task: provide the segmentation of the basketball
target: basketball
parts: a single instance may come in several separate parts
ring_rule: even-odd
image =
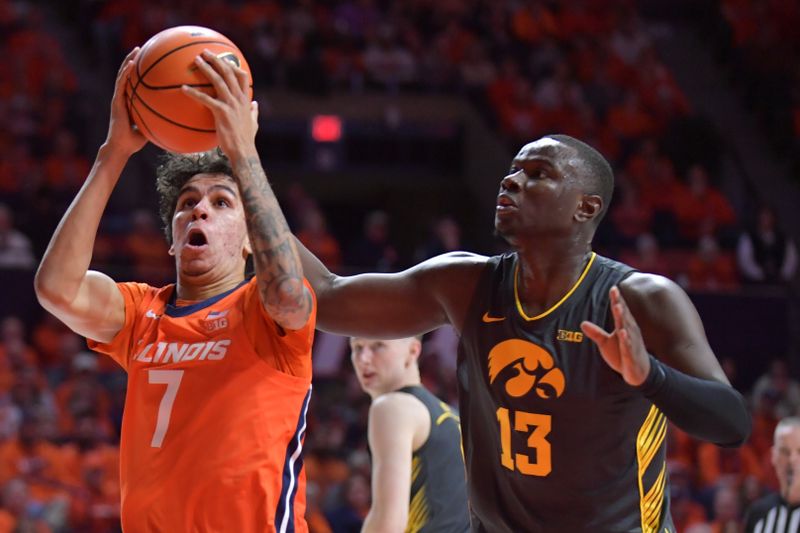
[[[220,58],[230,61],[247,72],[250,79],[250,96],[252,100],[252,76],[248,65],[242,53],[233,42],[223,35],[213,30],[198,26],[179,26],[164,30],[151,38],[144,44],[135,62],[126,85],[126,99],[130,116],[141,133],[151,142],[167,151],[182,153],[202,152],[218,146],[213,116],[210,110],[183,93],[181,86],[185,84],[202,90],[213,96],[215,92],[212,85],[193,60],[206,48]]]

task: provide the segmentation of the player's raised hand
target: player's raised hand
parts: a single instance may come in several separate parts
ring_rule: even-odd
[[[258,109],[256,103],[250,101],[249,94],[250,78],[245,71],[227,60],[220,58],[206,50],[194,60],[198,67],[209,80],[216,92],[215,98],[195,88],[184,85],[183,89],[185,93],[210,109],[214,117],[218,141],[221,149],[232,161],[238,157],[256,155],[255,138],[258,127]]]
[[[638,325],[623,298],[618,287],[612,287],[609,292],[610,298],[610,306],[614,320],[615,330],[609,333],[599,326],[589,321],[582,322],[581,327],[585,335],[591,339],[598,347],[603,358],[610,367],[621,375],[628,385],[639,386],[644,382],[650,370],[650,360]]]
[[[134,127],[127,108],[125,93],[126,85],[129,79],[129,74],[134,65],[135,60],[140,50],[139,46],[135,47],[124,59],[118,71],[113,98],[112,98],[109,128],[106,140],[106,144],[119,150],[128,157],[138,151],[148,142],[143,135]]]

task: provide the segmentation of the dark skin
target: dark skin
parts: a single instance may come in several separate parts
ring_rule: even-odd
[[[553,307],[577,282],[591,255],[591,242],[604,204],[600,195],[592,193],[584,178],[587,170],[574,148],[546,136],[523,147],[514,159],[509,173],[501,180],[495,217],[495,228],[514,248],[519,256],[519,297],[526,315],[535,316]],[[317,326],[323,330],[344,335],[377,338],[402,338],[450,324],[461,333],[470,302],[488,257],[460,252],[442,255],[395,274],[366,274],[344,277],[333,275],[305,248],[298,245],[304,271],[318,297]],[[650,369],[649,353],[681,372],[695,377],[729,384],[708,343],[697,311],[684,291],[672,281],[654,274],[635,273],[610,290],[610,304],[614,320],[614,330],[608,333],[596,324],[584,322],[581,326],[586,336],[596,343],[605,361],[630,385],[637,386],[644,382]]]

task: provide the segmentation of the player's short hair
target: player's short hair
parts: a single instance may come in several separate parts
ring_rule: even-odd
[[[597,150],[588,144],[573,137],[561,134],[555,134],[546,136],[570,147],[576,151],[583,167],[583,171],[580,177],[586,188],[586,193],[595,194],[601,197],[603,204],[602,210],[594,220],[597,226],[608,210],[614,190],[614,175],[612,167],[603,155]]]
[[[221,150],[215,149],[207,152],[187,154],[165,153],[156,171],[156,187],[159,197],[159,214],[167,241],[172,246],[172,220],[180,192],[186,183],[195,175],[203,173],[233,176],[233,172],[230,162]]]
[[[791,416],[783,418],[779,421],[775,428],[774,435],[778,435],[778,432],[786,428],[800,428],[800,417],[796,416]]]

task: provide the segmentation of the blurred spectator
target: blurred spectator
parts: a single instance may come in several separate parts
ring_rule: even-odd
[[[689,526],[706,523],[706,514],[704,508],[691,498],[691,467],[681,462],[668,461],[667,467],[670,483],[669,487],[670,493],[670,509],[674,525],[677,532],[684,532]]]
[[[763,205],[759,210],[755,227],[745,231],[739,238],[736,253],[739,270],[745,281],[753,283],[776,284],[785,283],[791,281],[797,272],[798,262],[798,256],[797,249],[793,241],[782,232],[777,226],[774,211]]]
[[[800,382],[790,376],[788,365],[784,359],[776,359],[771,362],[767,373],[758,378],[753,387],[753,399],[758,409],[760,401],[768,400],[773,407],[775,419],[797,415],[800,411]]]
[[[30,491],[30,498],[43,506],[67,496],[69,490],[75,487],[77,480],[72,477],[77,465],[57,447],[42,438],[42,425],[39,417],[26,416],[21,423],[18,437],[3,444],[0,448],[0,484],[6,483],[14,478],[19,478],[25,481]]]
[[[740,533],[739,521],[741,513],[738,492],[731,487],[724,485],[718,489],[714,495],[713,506],[713,511],[714,519],[711,524],[711,531],[714,533]]]
[[[14,228],[13,215],[10,209],[5,204],[0,204],[0,268],[17,268],[32,269],[35,265],[35,260],[32,250],[32,244],[29,238]]]
[[[45,182],[52,190],[70,197],[83,183],[87,176],[90,169],[89,161],[78,152],[78,146],[76,137],[72,132],[62,129],[55,134],[53,152],[44,160]]]
[[[347,254],[347,264],[354,267],[383,272],[392,271],[396,265],[398,258],[396,250],[389,242],[389,217],[384,211],[372,211],[365,218],[363,235],[353,243]]]
[[[695,252],[691,257],[688,266],[688,283],[690,288],[694,290],[729,290],[737,287],[738,283],[734,262],[730,254],[721,250],[716,240],[710,236],[706,236],[700,239]]]
[[[339,243],[328,230],[326,220],[324,214],[314,206],[306,209],[301,215],[300,225],[296,234],[298,239],[332,272],[338,272],[341,268],[341,249]]]
[[[431,226],[430,235],[427,241],[423,246],[419,247],[415,253],[415,261],[419,262],[448,252],[464,250],[461,240],[462,231],[459,224],[454,218],[445,215],[434,220]]]
[[[682,237],[688,242],[694,243],[704,234],[716,235],[719,231],[732,225],[735,221],[735,215],[732,207],[726,198],[715,188],[709,182],[708,175],[703,167],[699,165],[692,165],[687,174],[687,187],[677,201],[677,215]]]
[[[728,485],[737,488],[741,487],[747,478],[751,477],[757,480],[764,479],[760,461],[750,445],[746,443],[740,448],[722,448],[707,442],[701,442],[698,447],[697,460],[699,488],[707,493],[714,492],[717,488]]]
[[[610,216],[611,220],[623,246],[629,246],[635,242],[638,246],[638,238],[651,232],[654,213],[652,208],[640,195],[636,187],[629,180],[619,179],[619,192],[620,198],[612,205]]]
[[[45,511],[44,506],[29,499],[28,485],[21,479],[11,479],[2,487],[2,508],[0,508],[0,533],[50,533],[53,531],[42,518]]]
[[[157,286],[174,279],[174,265],[168,252],[169,248],[162,232],[159,228],[156,218],[151,211],[137,210],[131,216],[131,230],[125,238],[125,248],[131,258],[133,270],[131,277]]]
[[[370,489],[368,479],[362,474],[353,474],[344,484],[341,504],[326,515],[333,533],[359,533],[364,520],[370,508]]]

